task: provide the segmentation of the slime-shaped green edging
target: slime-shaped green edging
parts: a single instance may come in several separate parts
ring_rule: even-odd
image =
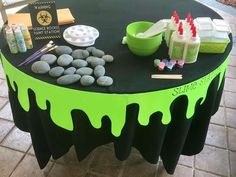
[[[23,109],[28,112],[30,108],[29,103],[28,89],[32,89],[35,93],[38,106],[43,110],[47,110],[46,101],[48,100],[51,106],[50,113],[51,118],[55,124],[65,129],[72,131],[73,129],[73,124],[71,115],[71,111],[75,109],[83,110],[87,115],[93,127],[98,129],[101,128],[101,118],[106,115],[110,118],[112,134],[117,137],[120,136],[122,130],[125,124],[126,112],[126,106],[133,103],[137,103],[140,107],[138,116],[138,120],[141,125],[145,126],[149,124],[150,115],[158,111],[162,112],[162,124],[169,124],[171,120],[171,116],[170,107],[172,102],[178,97],[182,95],[187,95],[188,100],[187,115],[188,119],[192,117],[194,113],[195,106],[198,100],[203,97],[201,104],[203,103],[206,97],[207,91],[210,84],[215,77],[220,74],[219,88],[223,79],[224,73],[228,64],[229,56],[225,61],[225,62],[212,72],[202,78],[190,83],[181,86],[163,90],[151,92],[135,94],[112,94],[98,93],[75,90],[54,85],[36,79],[22,72],[7,61],[5,57],[1,54],[2,61],[4,70],[9,79],[10,84],[13,90],[17,91],[14,85],[14,81],[18,88],[18,99]]]

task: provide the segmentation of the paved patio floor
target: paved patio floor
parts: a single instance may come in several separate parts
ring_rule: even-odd
[[[29,134],[21,131],[14,126],[8,98],[8,92],[5,78],[2,67],[0,64],[0,177],[168,177],[161,163],[154,165],[145,162],[135,149],[127,161],[121,162],[115,158],[112,146],[108,145],[100,147],[85,160],[79,163],[75,157],[75,153],[73,148],[64,156],[58,160],[51,160],[44,170],[40,170],[35,157],[34,152]],[[185,156],[181,156],[174,177],[236,177],[236,90],[236,45],[235,43],[231,56],[231,58],[226,75],[225,87],[219,110],[212,118],[204,150],[198,155],[189,157]],[[224,11],[218,10],[221,8],[216,8],[215,10],[230,23],[235,40],[236,32],[236,17]]]

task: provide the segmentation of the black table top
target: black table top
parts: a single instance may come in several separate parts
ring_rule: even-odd
[[[107,75],[112,76],[114,80],[114,84],[108,88],[100,87],[95,84],[89,87],[83,87],[78,84],[74,84],[66,87],[80,90],[105,93],[140,93],[165,89],[174,87],[191,82],[202,77],[217,68],[226,58],[229,54],[232,48],[232,41],[228,46],[224,54],[200,54],[196,63],[185,65],[184,69],[176,69],[170,73],[166,71],[162,72],[157,71],[157,69],[153,67],[153,60],[156,58],[168,58],[168,49],[165,44],[164,40],[158,51],[154,55],[147,57],[139,57],[132,54],[126,45],[121,44],[122,39],[126,32],[126,26],[131,23],[137,21],[150,21],[155,22],[161,19],[168,19],[175,9],[183,20],[189,11],[194,18],[201,17],[221,18],[216,12],[197,2],[186,0],[179,1],[171,0],[145,0],[147,1],[139,0],[82,0],[78,1],[74,0],[68,1],[56,1],[56,5],[58,9],[63,8],[70,8],[71,11],[76,20],[76,24],[90,25],[98,29],[100,33],[100,37],[96,40],[95,47],[103,50],[108,54],[114,55],[115,61],[112,63],[106,65],[106,69]],[[26,53],[23,54],[11,55],[2,34],[1,35],[1,47],[3,55],[16,67],[20,63],[26,58],[47,43],[49,41],[33,41],[34,45],[34,49],[30,50]],[[36,75],[30,71],[31,64],[20,68],[19,69],[29,75],[46,82],[57,85],[56,83],[56,79],[51,78],[47,75]],[[177,74],[183,74],[183,80],[151,80],[151,74],[162,74],[160,73]],[[69,45],[62,39],[53,41],[59,45]],[[72,25],[65,25],[61,27],[62,34],[65,29]],[[28,8],[24,8],[21,12],[28,12]],[[75,46],[73,49],[77,49]]]

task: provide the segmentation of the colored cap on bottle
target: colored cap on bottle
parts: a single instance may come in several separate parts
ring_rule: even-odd
[[[192,18],[190,20],[190,26],[192,27],[194,24],[194,22]]]
[[[197,34],[196,27],[193,27],[192,32],[192,37],[196,37]]]
[[[188,24],[189,22],[190,24],[191,18],[191,13],[189,11],[186,18]]]
[[[180,21],[178,16],[175,16],[175,23],[178,24],[179,24],[179,20]]]
[[[176,10],[172,13],[172,17],[175,17],[177,14]]]
[[[181,21],[179,24],[179,28],[178,29],[179,35],[183,35],[183,26]]]
[[[187,19],[190,19],[191,18],[191,14],[192,13],[188,12],[187,17]]]

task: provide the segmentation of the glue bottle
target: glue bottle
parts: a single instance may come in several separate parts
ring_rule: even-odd
[[[17,54],[18,52],[17,44],[13,31],[11,27],[7,26],[5,29],[6,37],[7,42],[11,53],[13,54]]]
[[[23,53],[27,51],[27,48],[25,42],[24,37],[20,29],[16,28],[18,29],[14,29],[16,30],[14,31],[17,44],[17,45],[19,52]]]
[[[170,42],[172,34],[174,34],[172,33],[178,29],[179,21],[179,17],[176,11],[174,11],[172,16],[170,24],[169,24],[167,29],[165,38],[167,46],[169,47]]]
[[[192,21],[191,17],[191,13],[189,11],[186,18],[185,17],[184,25],[183,26],[185,27],[183,27],[185,31],[188,27],[189,29],[190,23],[191,19]]]
[[[169,38],[170,26],[170,25],[174,23],[175,17],[177,13],[175,10],[172,14],[169,24],[167,25],[167,29],[165,33],[164,39],[165,39],[166,42],[168,38]]]
[[[27,26],[23,24],[20,25],[22,33],[24,37],[25,42],[27,49],[32,49],[33,47],[32,38],[31,40],[31,35],[30,34]]]
[[[191,18],[190,17],[190,21],[188,25],[187,24],[186,32],[186,36],[189,40],[192,36],[192,28],[195,27],[194,22],[195,21]]]
[[[198,56],[200,45],[200,38],[197,33],[196,28],[193,24],[192,27],[192,34],[191,38],[187,39],[185,46],[184,55],[183,59],[185,60],[185,63],[192,63],[196,62]]]
[[[175,31],[172,36],[171,39],[171,41],[169,49],[169,53],[170,59],[182,60],[183,58],[184,51],[185,47],[185,40],[182,22],[180,22],[179,26],[178,31]]]

